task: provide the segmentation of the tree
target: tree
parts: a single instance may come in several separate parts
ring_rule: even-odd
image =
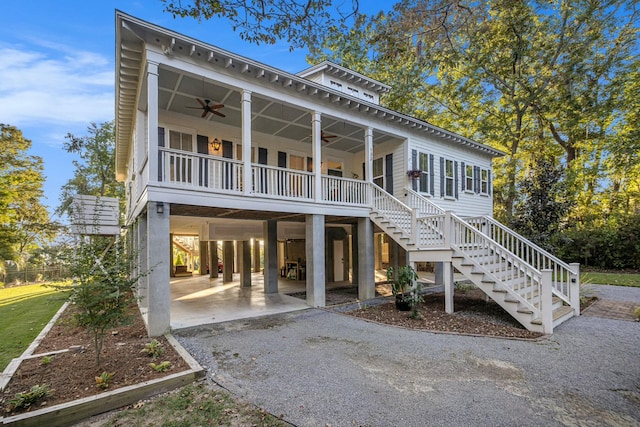
[[[78,194],[120,198],[121,204],[124,204],[124,187],[122,183],[116,181],[115,174],[115,145],[114,122],[110,121],[98,125],[91,123],[89,127],[87,136],[78,137],[69,133],[66,137],[67,141],[64,145],[65,150],[79,155],[80,160],[74,160],[73,164],[75,168],[74,175],[62,188],[60,199],[61,204],[55,211],[59,214],[70,214],[70,207],[74,196]]]
[[[359,20],[359,27],[367,31],[345,33],[329,28],[325,42],[312,51],[312,59],[330,59],[394,86],[400,81],[400,89],[384,97],[383,103],[502,150],[507,155],[495,162],[496,177],[494,181],[497,217],[510,224],[519,196],[518,183],[525,178],[526,168],[535,153],[544,153],[567,165],[574,199],[586,207],[593,198],[581,197],[615,184],[606,167],[619,125],[623,122],[633,126],[629,113],[638,99],[628,90],[638,51],[636,1],[587,0],[552,2],[539,1],[513,2],[502,0],[474,2],[442,0],[401,0],[389,14]]]
[[[199,20],[204,19],[223,18],[229,20],[234,30],[238,30],[241,38],[257,44],[274,44],[278,39],[285,39],[290,45],[290,50],[310,45],[318,45],[327,27],[335,27],[345,29],[345,23],[358,12],[358,0],[347,0],[334,8],[332,0],[263,0],[259,1],[233,0],[195,0],[191,2],[176,0],[161,0],[165,5],[165,10],[174,16],[191,17]]]
[[[12,126],[0,124],[0,176],[0,261],[12,260],[18,262],[25,262],[30,252],[40,245],[52,239],[55,235],[57,226],[51,223],[47,210],[40,202],[43,195],[42,187],[45,179],[43,175],[43,160],[39,157],[27,154],[32,142],[25,138],[20,130]]]

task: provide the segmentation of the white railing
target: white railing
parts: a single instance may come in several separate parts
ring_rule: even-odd
[[[372,208],[395,226],[399,228],[407,236],[413,236],[412,229],[412,224],[416,217],[412,214],[412,209],[397,199],[375,184],[370,183],[369,187],[371,190],[371,204]]]
[[[285,199],[305,199],[310,200],[314,198],[314,177],[312,173],[257,164],[252,164],[253,186],[253,192],[260,195]]]
[[[555,295],[563,300],[574,308],[579,310],[579,264],[569,265],[494,219],[487,216],[466,218],[466,221],[518,257],[538,270],[551,270],[553,289]]]
[[[242,177],[243,166],[241,162],[229,159],[219,158],[201,154],[187,153],[176,150],[161,149],[160,175],[162,181],[178,185],[187,188],[209,189],[221,192],[241,192],[243,188]]]
[[[407,188],[406,190],[407,196],[407,205],[412,208],[416,209],[418,217],[428,216],[435,215],[443,215],[445,212],[445,210],[441,208],[431,201],[417,192],[411,189]]]
[[[542,304],[543,286],[548,286],[552,284],[543,284],[543,275],[540,271],[527,263],[469,223],[452,214],[446,213],[451,216],[451,244],[453,248],[462,252],[485,270],[486,274],[498,283],[510,283],[510,286],[505,285],[501,288],[522,304],[539,316],[543,310]],[[492,272],[491,267],[499,264],[501,269],[498,277],[497,272]],[[551,313],[552,307],[544,307]]]
[[[365,181],[331,176],[322,176],[322,191],[321,198],[323,202],[350,205],[368,205],[368,182]]]

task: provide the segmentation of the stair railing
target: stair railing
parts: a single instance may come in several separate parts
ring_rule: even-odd
[[[445,210],[441,208],[427,198],[423,196],[419,193],[409,188],[405,189],[407,201],[407,205],[412,208],[417,209],[417,213],[419,217],[434,215],[443,215],[445,212]]]
[[[568,264],[538,246],[524,237],[489,216],[484,216],[464,219],[474,227],[487,235],[514,254],[538,270],[551,270],[553,291],[554,295],[563,300],[579,313],[579,264]]]
[[[540,316],[543,310],[551,312],[552,308],[542,306],[543,285],[550,286],[543,283],[543,276],[541,272],[521,259],[472,225],[453,214],[448,212],[451,217],[451,246],[466,256],[483,269],[486,274],[498,284],[505,282],[517,283],[517,288],[502,285],[502,289],[534,313],[535,316]],[[498,256],[502,269],[500,279],[489,270],[490,265],[495,264],[495,260],[490,259],[494,256]]]
[[[377,185],[370,183],[371,193],[371,205],[374,210],[382,215],[391,223],[408,236],[412,236],[412,217],[414,216],[412,213],[412,209],[393,196]]]

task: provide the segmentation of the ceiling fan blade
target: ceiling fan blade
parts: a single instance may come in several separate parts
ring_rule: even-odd
[[[199,98],[196,98],[197,102],[203,107],[206,107],[205,103]]]
[[[225,115],[215,110],[211,110],[212,113],[224,118],[225,117],[226,117]]]
[[[211,109],[219,109],[224,107],[224,104],[217,104],[209,106]]]
[[[201,116],[201,118],[207,117],[206,116],[208,113],[208,111],[204,110]]]
[[[193,109],[197,109],[200,110],[203,108],[201,107],[185,106],[185,108]]]

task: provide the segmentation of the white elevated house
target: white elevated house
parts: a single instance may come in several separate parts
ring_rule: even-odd
[[[336,281],[349,281],[357,287],[360,301],[375,297],[374,269],[401,264],[434,263],[445,287],[446,311],[453,311],[453,269],[461,272],[528,329],[551,334],[554,326],[579,312],[579,266],[568,265],[492,219],[492,158],[503,155],[500,151],[378,104],[389,86],[328,61],[294,75],[116,11],[116,178],[125,183],[127,191],[127,220],[140,253],[140,268],[152,271],[139,286],[141,308],[151,336],[162,334],[170,328],[170,276],[175,274],[172,245],[187,245],[172,236],[197,235],[201,273],[218,275],[218,242],[222,242],[223,279],[232,281],[231,261],[238,266],[241,286],[251,286],[251,253],[258,250],[250,241],[263,243],[265,293],[277,293],[280,275],[305,280],[308,306],[325,306],[325,284]]]

